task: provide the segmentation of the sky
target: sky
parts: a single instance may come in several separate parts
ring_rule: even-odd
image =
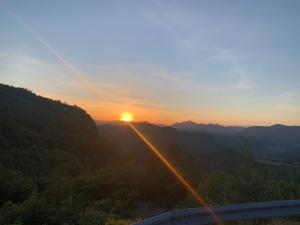
[[[136,120],[167,124],[180,121],[191,120],[201,123],[218,123],[228,125],[268,125],[280,123],[290,125],[300,125],[300,12],[300,0],[254,0],[250,1],[238,0],[137,0],[133,1],[97,0],[54,0],[48,1],[26,0],[0,0],[0,82],[29,89],[38,94],[82,107],[96,120],[115,120],[122,111],[132,112]]]

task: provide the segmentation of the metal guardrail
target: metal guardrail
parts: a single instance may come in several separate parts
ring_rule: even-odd
[[[223,222],[245,220],[270,218],[292,216],[300,216],[300,199],[298,200],[276,201],[266,202],[248,203],[228,205],[219,206],[215,206],[209,207]],[[176,210],[164,213],[157,216],[146,219],[133,225],[206,225],[216,223],[215,219],[211,216],[206,208],[202,207],[203,208],[198,208],[184,209]]]

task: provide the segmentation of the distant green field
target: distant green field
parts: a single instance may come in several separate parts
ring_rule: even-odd
[[[284,160],[275,160],[261,159],[257,159],[257,161],[262,163],[265,164],[276,166],[288,167],[293,168],[300,169],[300,165],[299,165],[288,163],[288,161]]]

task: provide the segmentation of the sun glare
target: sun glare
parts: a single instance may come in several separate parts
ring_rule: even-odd
[[[133,117],[131,113],[127,112],[124,112],[120,114],[120,121],[129,122],[133,120]]]

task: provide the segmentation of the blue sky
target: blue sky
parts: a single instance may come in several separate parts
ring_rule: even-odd
[[[300,2],[296,0],[259,0],[255,1],[233,0],[182,1],[164,0],[110,1],[74,1],[69,0],[35,1],[31,0],[23,1],[0,1],[0,82],[28,88],[40,94],[82,106],[96,119],[113,119],[121,111],[132,111],[138,119],[161,123],[171,123],[175,121],[191,119],[198,122],[251,125],[280,123],[300,125],[300,65],[299,61],[300,51]],[[80,80],[56,57],[8,13],[7,9],[12,11],[82,73],[85,78],[99,93],[92,91],[90,86]]]

